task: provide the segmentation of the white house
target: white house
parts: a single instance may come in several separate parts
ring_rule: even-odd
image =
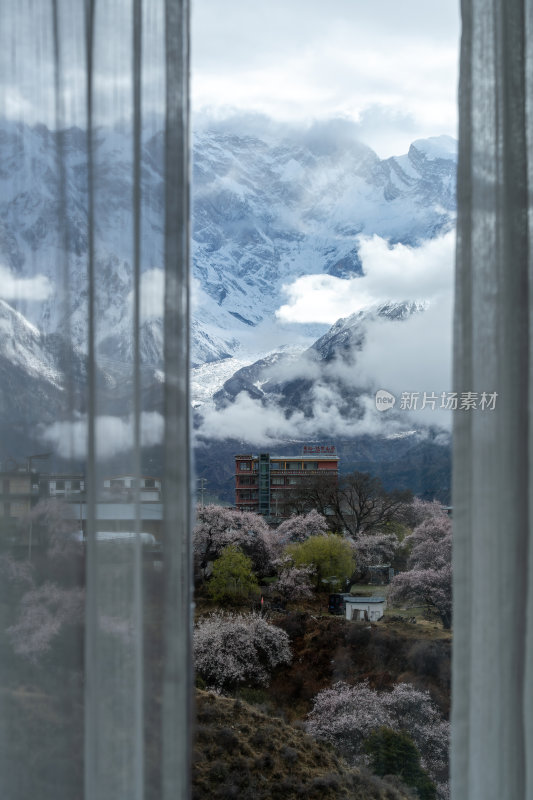
[[[127,497],[132,499],[135,485],[135,477],[131,475],[123,475],[104,479],[104,488],[110,494],[119,497]],[[152,477],[143,477],[140,478],[140,484],[139,489],[141,502],[161,502],[161,490],[162,488],[161,479]]]
[[[361,597],[344,595],[346,619],[355,621],[360,620],[377,621],[383,617],[386,604],[386,598],[374,596],[370,597]]]
[[[50,474],[46,473],[39,476],[39,483],[44,492],[45,496],[56,497],[68,497],[71,495],[79,495],[84,493],[85,489],[85,476],[82,474]]]

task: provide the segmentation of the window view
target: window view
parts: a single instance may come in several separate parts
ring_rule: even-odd
[[[451,328],[456,214],[458,14],[456,4],[331,2],[275,2],[260,6],[234,0],[223,4],[199,0],[192,7],[193,245],[192,377],[196,466],[210,501],[198,509],[193,535],[195,602],[194,646],[198,719],[193,781],[195,797],[403,797],[448,798],[448,757],[451,666],[451,418],[454,408],[485,415],[496,398],[453,394],[451,382]]]
[[[451,382],[451,325],[456,214],[458,9],[453,2],[430,8],[423,0],[360,2],[202,0],[192,0],[189,109],[186,3],[6,0],[0,9],[0,394],[0,792],[8,800],[210,798],[448,798],[451,636],[451,417],[454,410],[490,416],[498,402],[494,386],[454,394]],[[187,179],[190,135],[190,206]]]

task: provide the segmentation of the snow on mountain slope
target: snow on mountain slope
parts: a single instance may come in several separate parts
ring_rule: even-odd
[[[34,378],[42,379],[58,388],[62,388],[63,380],[63,375],[51,353],[48,345],[40,331],[7,303],[0,299],[0,355],[5,361],[22,370],[30,376]]]
[[[375,411],[374,404],[375,389],[366,371],[359,366],[360,355],[363,351],[369,326],[376,323],[394,323],[405,321],[426,310],[423,304],[405,302],[380,304],[339,320],[307,350],[288,350],[284,352],[275,352],[237,370],[214,395],[215,409],[199,407],[200,415],[204,414],[210,436],[226,438],[229,424],[235,419],[242,426],[242,436],[260,437],[261,426],[246,431],[246,423],[233,413],[233,408],[239,408],[244,416],[255,405],[257,419],[268,418],[269,424],[263,435],[263,442],[282,440],[290,429],[292,438],[302,440],[310,436],[340,435],[347,437],[363,433],[403,432],[413,424],[407,414],[388,413],[387,418]],[[218,426],[215,421],[217,414],[221,420]],[[198,430],[202,433],[202,422]]]
[[[324,152],[295,140],[283,140],[274,146],[250,137],[238,137],[209,131],[198,135],[195,144],[193,242],[195,274],[200,282],[198,304],[204,319],[220,318],[224,309],[245,324],[256,325],[279,308],[282,286],[302,275],[321,272],[343,277],[361,274],[357,240],[359,234],[377,234],[391,241],[414,245],[452,227],[455,204],[455,158],[438,160],[438,167],[426,159],[421,144],[402,159],[380,160],[369,148],[355,141],[347,148]],[[234,331],[234,320],[225,317],[224,328]]]
[[[272,349],[265,333],[282,301],[283,286],[302,275],[323,272],[341,277],[361,274],[356,235],[377,233],[393,242],[417,243],[453,225],[455,158],[453,142],[444,137],[414,143],[407,156],[380,161],[373,151],[354,140],[338,148],[294,132],[263,140],[243,133],[237,136],[215,127],[195,135],[193,158],[193,223],[192,234],[193,292],[192,351],[195,366],[234,355],[246,359],[249,352]],[[64,331],[67,299],[70,330],[76,346],[85,350],[87,295],[87,181],[85,133],[75,128],[61,134],[66,176],[65,205],[62,209],[57,170],[58,136],[41,125],[33,127],[3,122],[0,126],[0,262],[18,276],[47,275],[55,290],[47,302],[17,301],[16,308],[45,334]],[[131,206],[131,137],[126,127],[96,131],[97,337],[102,355],[126,362],[131,360],[132,219]],[[142,258],[144,274],[155,276],[162,266],[163,232],[162,133],[144,139],[142,161]],[[143,363],[160,369],[162,340],[161,319],[154,315],[142,325],[141,344]],[[65,299],[63,273],[65,251],[70,269],[70,292]],[[327,328],[310,325],[305,331],[309,343]],[[56,222],[63,210],[66,224],[64,232]]]

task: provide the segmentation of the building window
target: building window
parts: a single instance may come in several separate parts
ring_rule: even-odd
[[[273,477],[272,480],[272,485],[278,486],[283,485],[284,485],[285,481],[286,480],[282,477]]]
[[[145,479],[144,483],[144,487],[147,488],[155,488],[155,479]]]
[[[59,490],[64,490],[65,488],[65,481],[63,480],[57,480],[55,485],[56,491]]]
[[[242,471],[250,471],[250,467],[251,468],[250,462],[239,462],[239,470]]]
[[[289,462],[288,465],[288,469],[291,470],[301,470],[302,468],[302,462]]]
[[[284,467],[284,462],[277,461],[273,461],[271,464],[271,469],[274,470],[282,470],[286,467]]]
[[[318,468],[318,462],[312,462],[305,461],[303,464],[305,470],[317,470]]]

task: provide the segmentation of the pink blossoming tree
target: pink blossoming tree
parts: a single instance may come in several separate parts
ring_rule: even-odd
[[[263,574],[271,569],[273,556],[275,558],[275,536],[262,517],[251,512],[246,512],[210,504],[202,509],[197,509],[196,523],[193,534],[193,549],[196,577],[204,582],[208,575],[209,565],[218,557],[226,546],[232,545],[240,548],[252,561],[254,571],[259,574]]]
[[[15,653],[35,662],[39,661],[50,650],[64,628],[68,625],[82,624],[84,619],[84,590],[78,588],[64,589],[55,584],[48,582],[38,587],[26,592],[21,599],[18,619],[15,624],[8,628],[7,632]]]
[[[452,574],[451,563],[452,545],[451,522],[446,514],[437,514],[428,517],[418,525],[410,536],[406,538],[406,542],[411,548],[407,571],[396,575],[391,584],[389,599],[391,603],[426,604],[428,608],[434,610],[447,630],[452,626]]]
[[[285,601],[293,601],[305,599],[309,599],[313,595],[312,582],[315,570],[312,567],[296,566],[290,556],[284,554],[275,564],[278,574],[278,579],[272,588],[272,592],[281,596]]]
[[[277,539],[285,545],[294,542],[302,542],[311,536],[325,535],[328,531],[328,525],[325,517],[313,509],[307,514],[294,515],[280,524],[276,531]]]
[[[375,566],[385,564],[390,564],[396,553],[400,544],[398,538],[392,534],[378,534],[359,535],[354,541],[358,570],[361,572],[366,572],[370,566]]]
[[[285,631],[269,623],[258,614],[239,614],[215,612],[200,620],[195,627],[194,636],[194,656],[196,669],[208,687],[220,691],[228,691],[240,685],[267,685],[273,670],[280,665],[290,663],[291,653],[288,636]]]
[[[421,691],[409,684],[398,683],[391,692],[380,692],[370,688],[366,682],[352,685],[341,682],[321,692],[315,697],[312,709],[308,717],[307,729],[312,735],[330,742],[354,765],[365,763],[364,741],[374,731],[385,726],[397,731],[405,730],[413,740],[421,755],[422,764],[439,786],[439,797],[445,798],[447,794],[447,782],[449,731],[449,723],[443,719],[428,692]]]

